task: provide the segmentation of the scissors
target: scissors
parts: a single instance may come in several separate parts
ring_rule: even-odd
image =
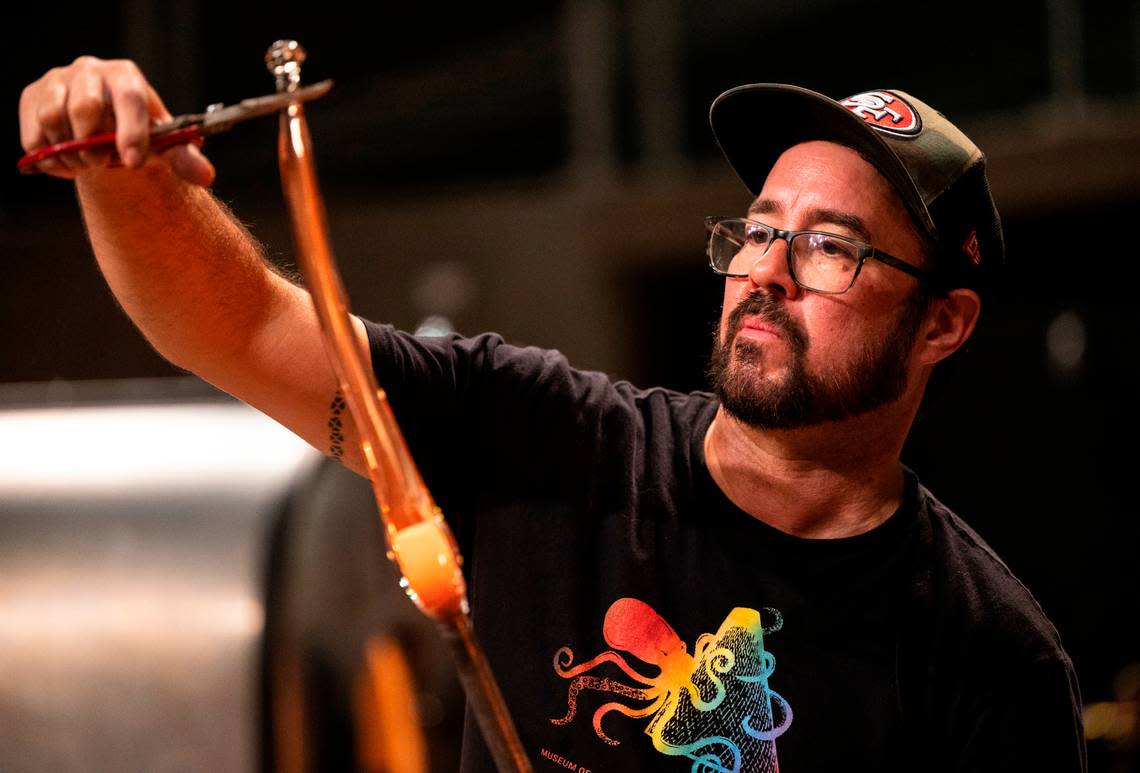
[[[331,80],[326,80],[289,92],[247,99],[227,107],[220,103],[209,106],[205,112],[181,115],[169,121],[154,125],[150,131],[150,149],[155,152],[162,152],[180,144],[192,143],[201,146],[207,137],[228,130],[236,123],[277,112],[292,103],[309,101],[325,95],[333,85]],[[73,139],[41,148],[24,155],[16,164],[20,173],[31,174],[41,171],[37,166],[43,161],[63,153],[105,148],[111,152],[110,166],[121,166],[121,160],[115,150],[115,131],[108,131],[80,139]]]

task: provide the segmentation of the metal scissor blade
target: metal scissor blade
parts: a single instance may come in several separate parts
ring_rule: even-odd
[[[236,104],[208,111],[202,117],[201,130],[203,134],[209,134],[225,130],[235,123],[274,113],[296,102],[306,102],[323,96],[332,88],[333,80],[326,80],[289,92],[285,92],[253,98],[245,99]]]

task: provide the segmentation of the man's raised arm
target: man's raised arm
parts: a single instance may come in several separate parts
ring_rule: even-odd
[[[23,91],[19,108],[22,145],[26,151],[114,129],[123,169],[107,169],[105,154],[86,151],[47,160],[40,167],[47,173],[75,181],[89,238],[101,270],[117,300],[150,343],[165,358],[273,417],[327,454],[331,448],[328,424],[337,387],[336,377],[324,351],[319,326],[308,293],[275,272],[250,234],[206,188],[214,179],[213,167],[194,145],[180,145],[160,156],[149,154],[148,133],[152,120],[169,120],[170,114],[134,63],[82,57],[67,67],[53,69]],[[360,473],[364,468],[351,425],[343,446],[345,464]],[[366,351],[364,325],[354,319],[358,343]]]

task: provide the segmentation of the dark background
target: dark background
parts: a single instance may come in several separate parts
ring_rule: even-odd
[[[834,1],[704,3],[692,0],[457,5],[141,1],[19,11],[9,24],[15,40],[3,72],[10,171],[0,176],[0,246],[5,264],[0,292],[0,381],[42,383],[58,392],[74,381],[183,376],[155,355],[130,325],[98,278],[68,182],[15,174],[19,90],[47,69],[84,53],[136,59],[176,114],[273,90],[261,58],[272,40],[296,37],[310,52],[304,80],[335,79],[333,92],[308,110],[334,239],[356,312],[413,329],[433,314],[464,333],[494,328],[512,340],[560,348],[580,365],[644,383],[699,389],[721,286],[704,268],[702,216],[742,210],[748,195],[720,158],[707,127],[707,105],[721,90],[749,81],[793,82],[836,97],[883,86],[906,89],[945,112],[988,152],[994,192],[1005,221],[1009,268],[997,300],[947,392],[919,422],[904,456],[929,486],[979,531],[1035,593],[1074,659],[1086,703],[1118,702],[1129,688],[1122,669],[1140,659],[1136,619],[1138,526],[1127,493],[1135,451],[1132,367],[1134,224],[1140,191],[1140,8],[1134,0],[934,3]],[[205,149],[218,166],[217,195],[232,206],[279,264],[293,264],[275,162],[275,121],[265,119],[209,140]],[[1104,737],[1102,723],[1090,727],[1093,770],[1122,770],[1135,762],[1135,747]]]

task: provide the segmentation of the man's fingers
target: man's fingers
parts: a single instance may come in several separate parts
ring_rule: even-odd
[[[67,94],[67,85],[61,80],[53,79],[42,84],[31,110],[33,148],[39,145],[54,144],[68,140],[73,137],[66,112]]]
[[[115,119],[106,97],[106,86],[100,73],[93,69],[78,72],[69,85],[67,97],[67,114],[73,136],[81,138],[112,130],[115,125]],[[83,166],[92,167],[106,165],[109,153],[107,148],[79,151],[79,161]]]
[[[38,129],[38,139],[33,147],[56,144],[70,140],[73,136],[67,112],[67,88],[62,82],[55,81],[45,84],[42,96],[33,117]],[[61,153],[54,156],[54,162],[49,168],[40,163],[41,170],[61,176],[72,177],[77,169],[81,168],[81,161],[76,153]]]
[[[125,60],[102,60],[84,55],[68,66],[51,70],[22,92],[19,109],[21,145],[29,152],[72,139],[83,139],[102,132],[115,131],[115,146],[124,164],[134,167],[141,166],[149,153],[149,134],[153,119],[169,118],[169,114],[135,64]],[[70,177],[85,168],[106,166],[110,150],[102,148],[64,154],[39,165],[40,171]]]
[[[107,120],[104,80],[99,73],[92,71],[81,71],[74,75],[67,86],[66,103],[66,115],[74,137],[86,137],[99,132],[111,130],[112,126]]]
[[[74,179],[76,173],[60,161],[58,157],[43,159],[37,166],[39,170],[43,173],[66,179]]]
[[[114,114],[116,126],[116,146],[123,163],[129,167],[137,167],[143,164],[149,152],[149,135],[152,119],[166,120],[170,116],[155,93],[133,62],[121,61],[112,63],[113,67],[105,77],[110,104]]]
[[[21,142],[27,152],[72,139],[84,139],[99,133],[114,131],[116,148],[123,165],[130,167],[143,166],[150,153],[150,131],[154,122],[171,120],[171,116],[158,95],[134,63],[126,60],[107,61],[85,56],[77,59],[68,67],[53,69],[25,89],[20,100]],[[194,145],[173,148],[163,158],[178,176],[196,185],[210,186],[215,178],[215,168]],[[56,176],[72,178],[85,169],[105,166],[111,149],[96,148],[76,152],[60,153],[39,163],[39,170]]]

